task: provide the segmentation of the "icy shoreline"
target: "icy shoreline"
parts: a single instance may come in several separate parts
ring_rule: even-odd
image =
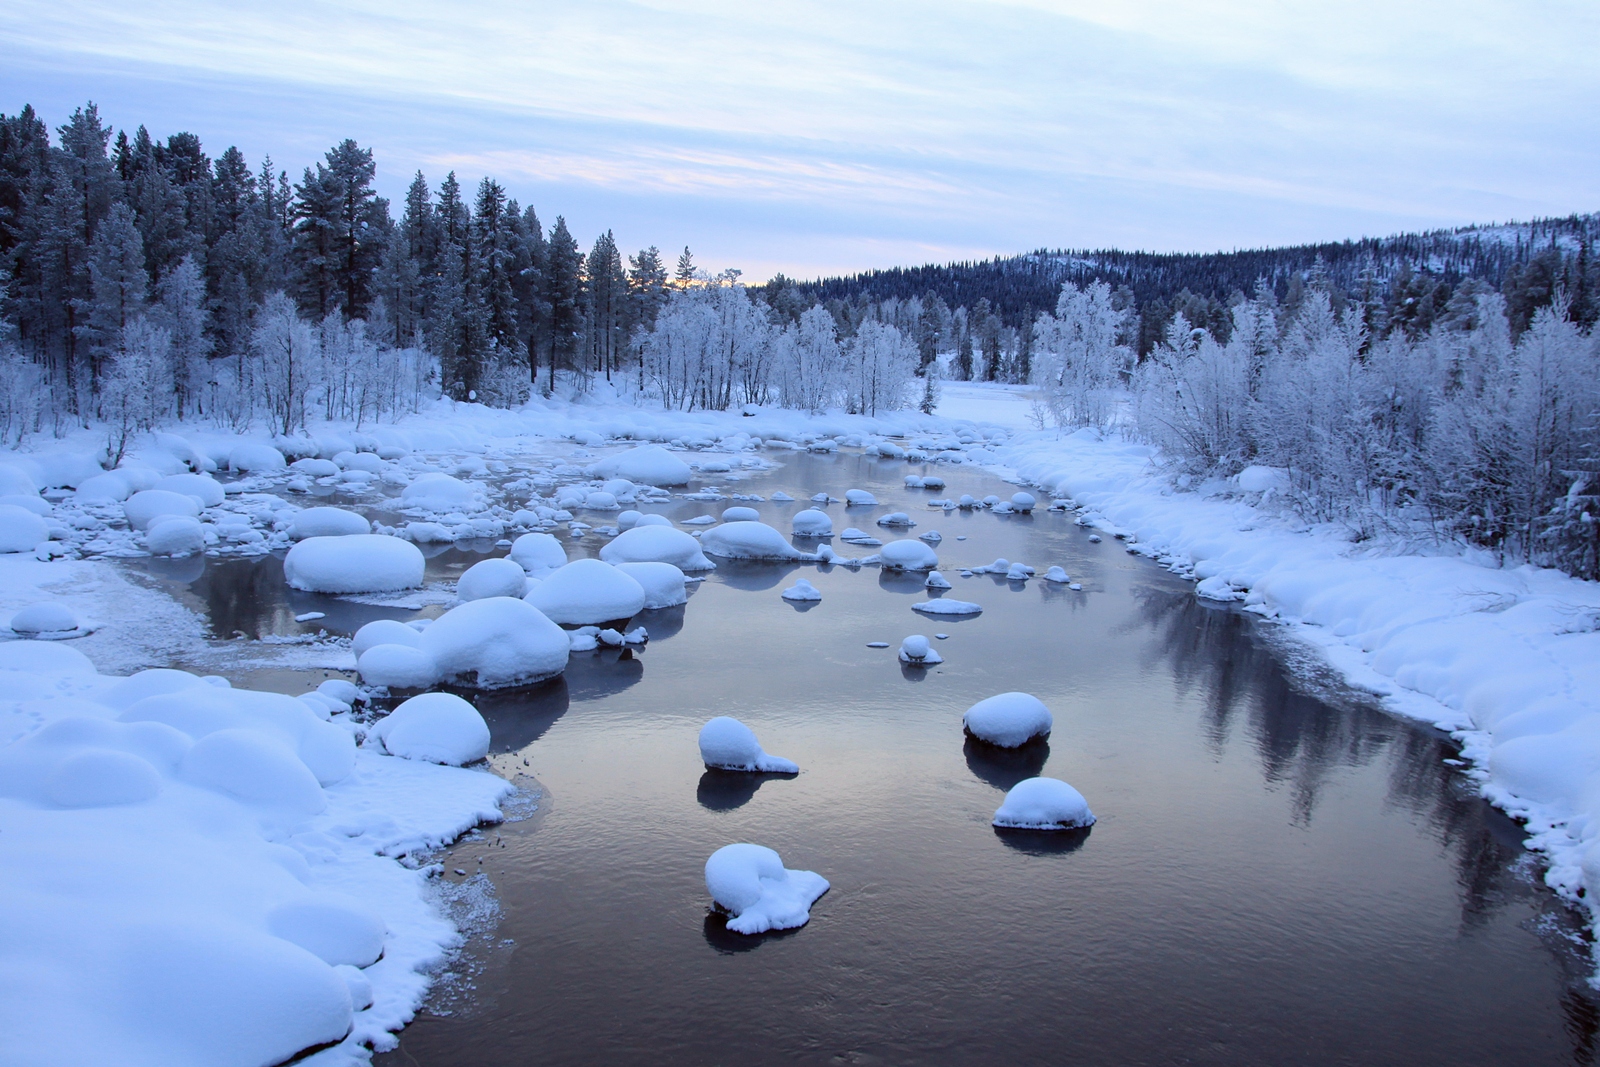
[[[1075,503],[1080,523],[1122,539],[1126,547],[1195,580],[1197,596],[1232,602],[1285,626],[1285,632],[1313,648],[1353,686],[1377,694],[1386,710],[1445,729],[1461,744],[1468,774],[1491,802],[1527,824],[1528,844],[1547,858],[1546,883],[1567,901],[1588,909],[1591,924],[1600,916],[1586,884],[1600,888],[1600,586],[1537,567],[1500,567],[1488,555],[1440,545],[1431,556],[1399,543],[1352,544],[1341,528],[1307,526],[1277,513],[1262,492],[1244,492],[1237,483],[1179,492],[1156,468],[1150,448],[1086,431],[1069,434],[1038,430],[1017,436],[984,465],[995,474]]]

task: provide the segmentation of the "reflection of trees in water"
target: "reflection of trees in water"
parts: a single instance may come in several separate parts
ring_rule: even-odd
[[[1133,591],[1139,606],[1138,620],[1156,639],[1147,644],[1150,666],[1165,661],[1182,691],[1200,695],[1208,744],[1219,757],[1239,723],[1253,743],[1266,781],[1290,786],[1295,823],[1309,825],[1322,787],[1339,769],[1363,767],[1382,759],[1387,769],[1387,802],[1410,812],[1453,857],[1461,899],[1463,929],[1478,927],[1527,885],[1511,869],[1522,852],[1521,835],[1512,822],[1473,793],[1464,779],[1441,761],[1456,751],[1449,740],[1425,727],[1397,721],[1329,676],[1327,669],[1306,659],[1286,668],[1284,651],[1256,628],[1256,619],[1229,608],[1207,605],[1187,591],[1145,587]]]

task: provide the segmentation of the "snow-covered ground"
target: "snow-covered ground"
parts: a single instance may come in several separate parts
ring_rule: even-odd
[[[442,403],[423,415],[359,432],[319,426],[310,437],[272,442],[184,426],[142,442],[115,475],[95,465],[96,433],[0,455],[13,541],[44,529],[51,540],[0,557],[0,758],[33,769],[11,783],[0,773],[0,834],[10,844],[0,879],[0,1029],[17,1064],[92,1062],[91,1048],[116,1048],[118,1063],[266,1063],[300,1039],[339,1042],[309,1062],[359,1062],[415,1011],[428,987],[427,972],[457,937],[420,873],[398,860],[494,819],[510,785],[488,773],[388,755],[381,738],[353,747],[366,730],[330,699],[255,696],[173,674],[210,712],[163,711],[161,739],[129,733],[128,704],[111,696],[131,671],[193,663],[237,680],[250,667],[354,669],[348,641],[276,645],[206,638],[202,620],[110,560],[204,543],[207,552],[240,556],[287,549],[315,525],[315,536],[365,536],[338,516],[306,516],[312,485],[334,486],[377,515],[373,533],[418,542],[628,534],[677,595],[684,571],[711,565],[692,534],[652,525],[633,506],[686,497],[719,515],[740,500],[739,481],[790,451],[862,449],[935,476],[942,464],[979,464],[1076,511],[1079,521],[1196,580],[1198,596],[1238,601],[1313,647],[1355,684],[1380,694],[1386,706],[1457,733],[1469,762],[1464,768],[1497,804],[1525,819],[1550,861],[1548,883],[1571,900],[1600,883],[1600,587],[1446,547],[1350,542],[1341,529],[1305,527],[1274,507],[1272,472],[1176,492],[1155,466],[1149,448],[1092,434],[1039,430],[1030,389],[946,382],[939,415],[810,416],[790,411],[662,413],[594,395],[580,402],[537,400],[518,412]],[[283,741],[209,740],[258,729],[253,700],[346,740],[352,764],[342,775],[282,748]],[[227,794],[230,778],[196,768],[228,743],[301,801],[264,810],[261,797]],[[318,927],[380,931],[384,958],[352,965],[290,921],[296,915],[343,915]],[[8,625],[24,607],[58,604],[77,624],[63,639],[25,643]],[[455,603],[456,590],[429,587],[377,594],[415,605]],[[446,626],[428,653],[447,674],[483,662],[456,662]],[[239,982],[228,960],[270,964],[276,985]],[[533,590],[553,567],[535,549],[514,555]],[[747,554],[750,538],[710,537],[708,554]],[[525,606],[503,594],[457,612]],[[97,794],[101,763],[127,794]],[[189,1001],[181,1013],[149,1010],[159,999]]]

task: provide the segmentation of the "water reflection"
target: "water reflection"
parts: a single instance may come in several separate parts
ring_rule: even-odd
[[[781,563],[722,559],[718,558],[716,571],[712,572],[712,579],[736,589],[757,592],[773,589],[784,583],[786,579],[801,567],[799,563],[785,562]]]
[[[1050,747],[1047,739],[1035,739],[1017,748],[1007,749],[985,743],[967,735],[964,744],[963,751],[967,767],[975,777],[1002,791],[1008,791],[1020,781],[1041,775],[1050,754]]]
[[[538,685],[495,690],[452,690],[475,705],[490,728],[492,754],[518,751],[539,740],[568,710],[572,697],[567,675],[561,675]]]
[[[878,586],[880,590],[891,593],[919,595],[926,591],[926,574],[922,572],[913,572],[893,570],[881,570],[878,579]]]
[[[746,935],[727,930],[728,914],[710,910],[706,915],[703,924],[704,941],[720,955],[737,955],[753,952],[769,941],[780,941],[800,934],[804,928],[768,932],[756,935]]]
[[[708,768],[701,776],[697,785],[696,797],[699,804],[709,810],[723,812],[735,810],[750,801],[763,784],[772,780],[790,780],[796,778],[796,774],[758,773],[742,772]]]
[[[1060,855],[1078,851],[1083,847],[1092,831],[1092,827],[1061,830],[1031,830],[997,827],[992,827],[996,837],[1007,847],[1032,856],[1047,856]]]

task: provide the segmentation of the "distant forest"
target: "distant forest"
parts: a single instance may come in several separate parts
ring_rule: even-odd
[[[1331,290],[1337,310],[1358,304],[1369,337],[1380,339],[1399,329],[1413,340],[1427,333],[1438,319],[1470,306],[1478,294],[1490,291],[1503,293],[1514,336],[1526,329],[1536,311],[1566,292],[1571,320],[1588,329],[1600,315],[1600,266],[1593,247],[1600,234],[1600,213],[1500,226],[1484,226],[1289,247],[1199,254],[1146,252],[1045,250],[987,261],[893,268],[810,282],[774,278],[768,291],[791,288],[807,302],[857,304],[937,298],[950,308],[967,307],[974,322],[992,312],[1005,326],[1021,328],[1055,307],[1063,283],[1083,287],[1099,280],[1110,285],[1120,305],[1138,308],[1138,354],[1146,356],[1161,339],[1175,312],[1226,342],[1230,325],[1230,308],[1267,287],[1282,307],[1296,308],[1308,287]]]

